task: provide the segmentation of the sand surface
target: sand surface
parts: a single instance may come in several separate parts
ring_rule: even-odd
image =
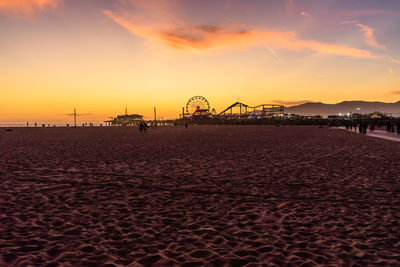
[[[341,130],[312,127],[203,126],[186,129],[179,127],[150,129],[148,135],[141,135],[136,128],[16,129],[12,132],[0,131],[0,265],[19,266],[35,265],[92,266],[156,266],[175,265],[192,266],[208,264],[238,266],[266,263],[277,266],[352,265],[400,265],[400,143],[355,134]]]

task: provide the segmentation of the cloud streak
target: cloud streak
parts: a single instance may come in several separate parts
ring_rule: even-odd
[[[157,2],[163,5],[169,1],[157,1],[150,4],[142,1],[135,0],[131,1],[135,7],[141,10],[140,15],[134,12],[104,10],[104,14],[134,35],[141,37],[145,39],[164,44],[175,50],[200,52],[205,51],[227,49],[240,49],[257,46],[263,46],[267,43],[270,48],[274,48],[285,49],[295,51],[302,51],[306,50],[315,52],[321,54],[325,54],[345,56],[356,58],[361,58],[374,59],[379,57],[366,50],[355,48],[350,46],[331,44],[313,40],[304,40],[298,37],[297,33],[293,31],[279,31],[261,28],[254,28],[248,25],[230,22],[229,24],[222,26],[211,24],[205,24],[193,25],[179,19],[175,14],[168,12],[166,6],[157,6]],[[146,17],[158,17],[157,22],[149,21]]]
[[[359,21],[355,20],[351,20],[349,21],[345,21],[340,24],[351,24],[355,25],[359,28],[360,28],[364,35],[364,42],[369,46],[379,49],[386,50],[386,46],[379,44],[374,35],[375,30],[372,28],[366,25],[360,23]]]
[[[301,10],[300,15],[306,17],[310,17],[312,16],[308,13],[304,11],[302,11]]]
[[[44,10],[48,8],[55,8],[60,2],[60,0],[0,0],[0,10],[11,13],[19,13],[30,14],[37,10],[43,11]]]
[[[355,25],[360,28],[363,31],[364,35],[364,42],[368,45],[375,48],[385,50],[386,48],[386,46],[379,44],[375,37],[374,36],[374,29],[366,25],[364,25],[360,23],[359,23]]]
[[[391,63],[393,63],[400,64],[400,60],[392,58],[393,57],[387,57],[386,60]]]
[[[400,90],[398,89],[394,89],[390,91],[387,93],[391,95],[396,95],[400,94]]]

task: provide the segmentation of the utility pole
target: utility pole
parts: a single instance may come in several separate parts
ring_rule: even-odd
[[[76,128],[77,127],[76,120],[76,108],[74,108],[74,127]]]
[[[157,122],[156,111],[156,107],[154,107],[154,125],[155,129],[157,126]]]
[[[126,115],[128,115],[128,110],[127,105],[126,103],[125,114]]]

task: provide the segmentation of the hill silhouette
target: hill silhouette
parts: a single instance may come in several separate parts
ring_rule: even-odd
[[[349,113],[372,113],[378,111],[384,113],[400,113],[400,101],[392,103],[379,102],[357,101],[344,101],[339,103],[333,104],[327,104],[320,102],[311,102],[285,108],[285,113],[288,113],[304,115],[320,115],[324,116],[331,115],[335,115],[340,113],[344,114]],[[356,109],[359,108],[359,111]]]

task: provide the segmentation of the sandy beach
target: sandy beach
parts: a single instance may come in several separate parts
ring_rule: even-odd
[[[206,264],[240,266],[264,263],[277,266],[328,266],[400,265],[400,143],[354,134],[347,131],[313,127],[215,126],[196,127],[168,127],[149,130],[147,135],[140,134],[137,128],[18,128],[11,132],[0,129],[0,266],[7,266],[141,266],[201,266]]]

